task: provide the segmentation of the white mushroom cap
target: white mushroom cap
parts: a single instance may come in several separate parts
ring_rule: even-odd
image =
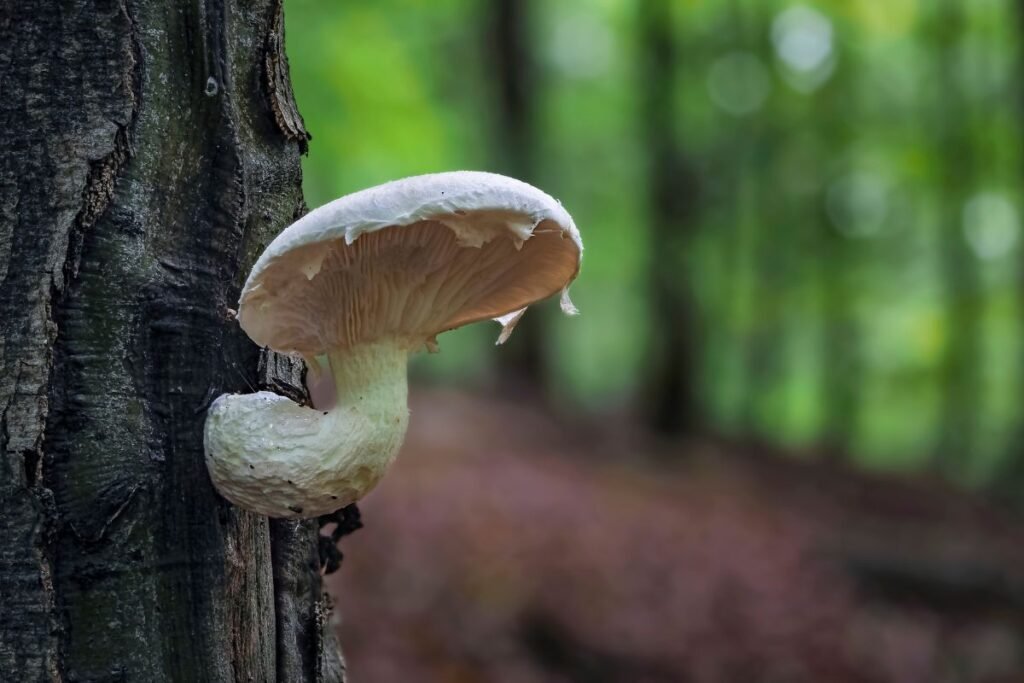
[[[241,295],[238,317],[241,326],[256,343],[278,350],[312,356],[388,337],[408,342],[409,349],[429,341],[437,334],[475,321],[494,318],[506,326],[501,342],[527,306],[565,289],[578,273],[583,246],[573,220],[556,200],[535,187],[514,179],[490,173],[462,171],[415,176],[351,194],[317,208],[284,230],[266,249],[253,268]],[[575,312],[567,298],[563,298],[563,310]]]
[[[206,462],[214,485],[229,500],[249,510],[278,517],[316,516],[358,500],[376,485],[396,456],[408,427],[407,366],[409,352],[423,344],[432,346],[435,334],[478,320],[495,318],[505,327],[498,342],[504,341],[527,306],[562,290],[564,311],[575,312],[564,291],[579,271],[582,245],[574,222],[557,201],[534,187],[504,176],[475,172],[453,172],[408,178],[346,196],[315,210],[284,230],[258,259],[243,290],[237,319],[253,341],[279,351],[317,357],[317,367],[329,368],[338,401],[327,409],[302,407],[269,392],[221,395],[208,410],[204,431]]]

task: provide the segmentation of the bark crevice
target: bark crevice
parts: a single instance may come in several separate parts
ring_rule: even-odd
[[[269,104],[278,128],[285,138],[297,143],[302,154],[308,152],[308,141],[313,138],[307,131],[302,117],[298,109],[292,89],[288,63],[284,48],[285,44],[283,13],[283,0],[274,0],[273,18],[266,42],[264,62],[264,73]]]

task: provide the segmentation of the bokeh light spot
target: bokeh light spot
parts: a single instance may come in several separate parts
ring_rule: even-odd
[[[826,211],[836,229],[847,237],[858,238],[875,236],[882,230],[889,211],[889,187],[885,180],[876,174],[860,171],[856,171],[838,179],[829,186],[826,196]]]
[[[771,35],[776,54],[781,63],[783,76],[790,85],[801,92],[811,92],[828,80],[834,70],[835,58],[833,29],[831,21],[819,11],[803,5],[795,5],[781,12],[772,23]]]
[[[1005,255],[1016,243],[1019,237],[1020,225],[1019,213],[1013,203],[1003,194],[996,192],[980,192],[969,199],[965,204],[963,210],[963,228],[965,240],[978,257],[985,260],[991,260]]]
[[[771,81],[769,72],[757,56],[751,53],[737,51],[725,55],[716,60],[709,70],[707,84],[710,97],[714,104],[728,113],[739,116],[753,113],[760,109],[764,104],[771,91]]]

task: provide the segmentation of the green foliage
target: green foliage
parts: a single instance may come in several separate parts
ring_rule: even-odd
[[[572,294],[583,315],[549,325],[557,386],[584,407],[601,409],[635,400],[643,386],[647,351],[662,322],[650,318],[649,262],[660,246],[649,241],[646,168],[638,111],[644,88],[671,88],[678,100],[677,144],[699,173],[698,212],[678,261],[680,286],[693,293],[699,307],[699,387],[710,428],[800,446],[826,442],[877,468],[913,468],[934,464],[944,400],[963,389],[947,372],[965,331],[955,325],[964,306],[976,316],[978,345],[966,362],[973,425],[969,448],[946,473],[972,483],[984,482],[1013,451],[1018,425],[1021,295],[1018,270],[1021,199],[1020,25],[1011,1],[831,0],[820,2],[676,0],[672,3],[680,63],[675,84],[646,81],[636,23],[637,3],[624,0],[562,0],[533,4],[531,54],[537,65],[537,184],[563,201],[581,227],[587,247],[583,273]],[[437,170],[493,167],[492,126],[494,75],[486,73],[483,3],[465,0],[382,0],[370,3],[287,0],[288,49],[297,99],[314,138],[303,170],[310,205],[388,179]],[[416,371],[467,382],[489,373],[495,329],[480,325],[441,338],[443,353]],[[963,285],[943,267],[950,257],[976,275],[976,286]]]

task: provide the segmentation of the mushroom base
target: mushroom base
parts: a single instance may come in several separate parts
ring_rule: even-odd
[[[374,488],[393,461],[403,441],[408,423],[407,390],[408,346],[393,340],[349,348],[328,355],[338,397],[337,405],[327,411],[300,406],[286,398],[266,391],[245,395],[222,395],[212,404],[207,414],[204,437],[207,466],[214,484],[223,497],[244,509],[274,517],[292,518],[313,517],[329,513],[357,501]]]

